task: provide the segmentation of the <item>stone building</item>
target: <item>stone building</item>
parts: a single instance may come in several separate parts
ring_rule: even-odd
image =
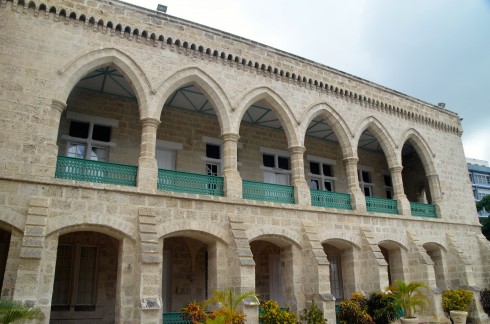
[[[185,20],[111,0],[0,0],[0,269],[2,297],[25,301],[41,308],[51,323],[161,323],[163,313],[177,311],[187,302],[204,299],[215,289],[256,290],[263,299],[272,298],[298,312],[313,299],[322,307],[330,323],[335,322],[335,304],[355,291],[366,293],[382,289],[395,280],[421,281],[428,285],[431,308],[420,316],[431,322],[445,321],[440,304],[443,289],[466,287],[479,299],[479,289],[490,286],[490,246],[482,235],[477,217],[460,137],[462,130],[457,114],[337,70],[255,42]],[[249,323],[257,323],[257,304],[242,305]],[[472,316],[475,323],[489,322],[478,301]]]

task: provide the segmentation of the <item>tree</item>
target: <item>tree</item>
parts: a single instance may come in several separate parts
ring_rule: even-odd
[[[476,203],[477,210],[479,211],[483,210],[483,208],[488,212],[490,212],[490,195],[485,195],[481,200]]]
[[[482,234],[488,239],[486,240],[490,240],[490,218],[488,217],[480,217],[479,220],[482,225]]]

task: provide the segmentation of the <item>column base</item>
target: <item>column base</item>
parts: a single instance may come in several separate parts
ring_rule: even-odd
[[[137,187],[145,191],[153,191],[157,189],[158,171],[157,162],[155,158],[143,157],[138,158],[138,168],[137,183]]]
[[[242,179],[238,171],[236,170],[225,170],[224,172],[223,170],[224,182],[224,191],[225,197],[234,198],[242,198]]]
[[[364,195],[360,189],[360,188],[359,189],[358,187],[350,189],[351,203],[351,205],[353,210],[359,212],[365,212],[367,211],[366,206],[366,200]]]

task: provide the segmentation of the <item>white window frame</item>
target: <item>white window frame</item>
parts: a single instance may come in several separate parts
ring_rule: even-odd
[[[204,144],[205,151],[206,151],[206,147],[208,144],[212,145],[219,146],[220,154],[220,159],[210,158],[206,156],[206,152],[202,157],[201,155],[201,161],[202,159],[205,163],[205,171],[204,169],[205,174],[210,175],[211,175],[208,171],[208,166],[217,166],[217,172],[216,176],[221,176],[222,174],[223,156],[223,144],[221,140],[217,138],[208,137],[203,135],[202,140]]]
[[[100,160],[97,156],[93,156],[92,148],[100,148],[106,151],[105,157],[102,161],[109,161],[109,147],[116,147],[116,142],[111,141],[107,142],[98,141],[92,139],[94,125],[106,126],[111,128],[111,130],[118,127],[118,121],[116,120],[73,112],[68,111],[66,114],[66,119],[71,122],[72,121],[89,123],[89,131],[88,138],[84,139],[76,137],[73,137],[67,134],[62,135],[62,139],[67,141],[66,150],[66,156],[70,155],[70,146],[75,145],[84,145],[85,150],[83,159],[92,160]]]
[[[385,170],[382,172],[383,178],[383,183],[385,191],[386,197],[388,199],[393,199],[394,194],[394,190],[393,185],[391,174],[389,171]],[[390,178],[391,186],[386,185],[385,180],[385,176],[391,177]],[[387,194],[389,191],[391,195],[391,198],[389,198]]]
[[[315,188],[311,188],[311,181],[316,180],[319,182],[320,186],[318,190],[326,191],[325,182],[329,182],[331,185],[332,192],[335,192],[335,183],[337,179],[335,175],[336,173],[335,169],[336,161],[331,159],[316,156],[312,155],[307,155],[307,161],[310,163],[318,163],[320,168],[320,175],[311,173],[311,168],[308,174],[310,178],[310,190]],[[323,165],[329,165],[331,169],[334,176],[327,176],[323,174]]]
[[[474,173],[473,175],[474,179],[474,183],[479,184],[490,184],[490,175],[478,173]]]
[[[290,185],[291,181],[291,173],[292,175],[291,166],[291,160],[290,153],[287,151],[264,147],[260,147],[259,150],[262,155],[262,159],[264,154],[270,155],[274,156],[274,167],[268,167],[263,165],[263,159],[260,168],[264,173],[264,183],[265,181],[266,173],[277,175],[287,175],[287,185]],[[278,167],[278,158],[281,157],[289,159],[289,165],[290,169],[288,170],[282,169]],[[277,183],[276,179],[273,183]]]
[[[359,185],[362,191],[365,196],[365,188],[368,188],[370,192],[370,197],[374,197],[374,189],[375,185],[373,181],[374,168],[360,165],[358,167],[358,177]],[[370,181],[372,182],[366,182],[364,181],[362,176],[362,172],[367,172],[369,173]]]

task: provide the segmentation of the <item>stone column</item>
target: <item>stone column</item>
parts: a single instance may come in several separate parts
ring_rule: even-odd
[[[138,175],[137,184],[138,188],[151,191],[157,188],[158,171],[157,162],[155,158],[156,138],[157,129],[160,123],[159,119],[149,118],[144,118],[140,120],[142,125],[141,148],[141,153],[138,162]]]
[[[347,176],[348,185],[348,189],[351,196],[351,201],[352,209],[359,212],[366,212],[366,206],[365,197],[359,186],[358,174],[357,167],[358,157],[349,157],[343,159],[344,164]]]
[[[432,204],[434,204],[436,208],[436,214],[437,214],[439,218],[442,213],[441,212],[442,199],[443,197],[441,191],[439,180],[439,178],[437,174],[427,174],[426,176],[429,184],[429,188],[432,202]]]
[[[289,148],[289,151],[291,156],[292,178],[292,183],[294,187],[295,200],[296,204],[303,205],[311,205],[311,199],[310,188],[306,182],[304,168],[304,157],[305,147],[301,146],[294,146]]]
[[[117,280],[116,301],[115,318],[115,322],[123,324],[139,323],[144,322],[140,319],[143,317],[141,308],[139,307],[140,289],[141,280],[137,280],[141,270],[140,266],[138,250],[134,241],[127,237],[123,237],[120,241],[119,247]],[[157,319],[153,322],[157,323]]]
[[[40,164],[33,166],[33,174],[36,175],[51,177],[54,177],[56,169],[58,150],[57,142],[60,120],[62,114],[67,107],[66,103],[58,100],[53,100],[51,106],[49,114],[49,123],[48,128],[46,134],[46,143],[43,150],[42,155],[40,159]]]
[[[403,182],[402,175],[402,171],[403,167],[399,165],[393,167],[388,170],[390,170],[392,183],[394,194],[393,199],[397,201],[398,211],[399,214],[408,216],[411,215],[411,211],[410,204],[404,192]]]
[[[237,198],[242,198],[242,180],[237,168],[237,146],[239,138],[239,135],[235,133],[225,133],[220,136],[223,142],[223,165],[224,187],[224,193],[226,197]]]

